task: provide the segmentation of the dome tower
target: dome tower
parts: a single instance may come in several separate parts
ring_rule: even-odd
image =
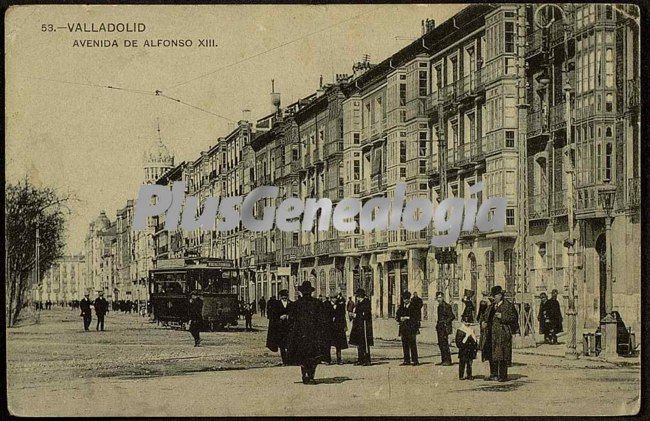
[[[153,145],[144,153],[144,184],[154,184],[159,177],[174,166],[174,157],[170,152],[166,145],[162,141],[159,124],[157,129],[158,135],[158,139],[154,141]]]

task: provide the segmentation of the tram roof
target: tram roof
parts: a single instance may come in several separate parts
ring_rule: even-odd
[[[186,269],[233,269],[234,267],[232,261],[225,259],[198,257],[195,258],[160,259],[156,263],[156,268],[151,269],[152,272],[161,271],[167,271],[171,269],[181,270]]]

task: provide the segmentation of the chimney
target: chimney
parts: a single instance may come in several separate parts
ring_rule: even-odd
[[[422,35],[424,35],[430,32],[434,29],[435,29],[435,21],[434,19],[430,19],[426,19],[421,21],[422,31]]]
[[[250,109],[243,109],[242,112],[242,120],[246,122],[248,122],[250,118],[250,113],[251,113]]]
[[[276,93],[275,91],[274,84],[274,79],[271,80],[272,84],[271,101],[271,102],[274,107],[274,112],[278,113],[280,108],[281,102],[280,93]]]

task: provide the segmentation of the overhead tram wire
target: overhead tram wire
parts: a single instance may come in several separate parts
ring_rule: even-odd
[[[169,90],[174,89],[200,79],[204,78],[220,71],[245,62],[281,48],[311,36],[325,31],[332,28],[364,16],[368,16],[378,11],[375,9],[368,13],[360,13],[356,15],[312,32],[303,35],[299,37],[283,43],[276,46],[249,56],[237,61],[221,67],[207,73],[205,73],[190,79],[176,84],[165,89]]]
[[[164,94],[159,89],[153,92],[110,85],[103,85],[91,83],[66,81],[39,77],[28,77],[28,78],[58,83],[75,85],[91,87],[114,90],[143,95],[160,97],[189,107],[225,120],[229,122],[235,122],[235,120],[229,118],[218,114],[176,98],[174,98]]]

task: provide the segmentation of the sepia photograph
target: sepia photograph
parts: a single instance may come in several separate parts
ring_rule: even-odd
[[[641,190],[641,8],[633,3],[405,3],[399,4],[12,5],[5,10],[5,307],[6,411],[14,417],[462,416],[634,416],[641,410],[642,279]]]

